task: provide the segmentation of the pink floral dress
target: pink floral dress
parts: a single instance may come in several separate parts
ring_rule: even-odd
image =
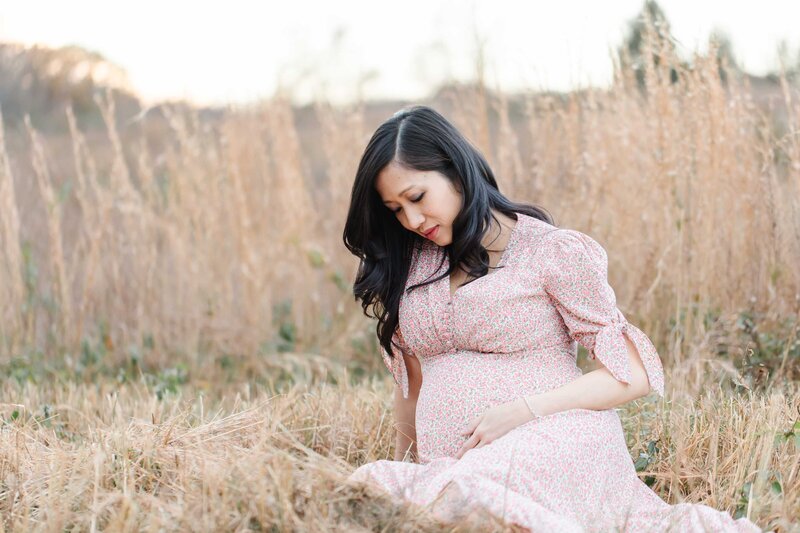
[[[616,305],[615,293],[607,281],[607,253],[595,240],[576,230],[562,229],[520,213],[496,270],[457,289],[451,298],[448,277],[402,295],[396,340],[405,353],[420,360],[423,378],[416,406],[416,432],[419,463],[382,460],[359,466],[348,479],[375,483],[396,497],[427,507],[443,520],[457,520],[479,505],[507,521],[535,531],[762,531],[754,524],[701,504],[668,505],[637,477],[616,410],[573,409],[528,421],[485,446],[469,450],[459,460],[454,457],[467,437],[461,434],[467,423],[490,407],[562,386],[583,374],[576,364],[577,340],[620,381],[629,383],[631,376],[624,333],[638,349],[653,390],[664,396],[664,375],[659,355],[647,335],[627,321]],[[407,286],[443,273],[449,266],[444,249],[427,240],[413,257]],[[406,398],[408,394],[407,368],[399,353],[391,358],[381,349],[383,359]]]

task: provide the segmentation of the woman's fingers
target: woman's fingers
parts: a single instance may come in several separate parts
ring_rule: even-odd
[[[465,429],[461,434],[464,435],[468,435],[474,432],[474,431],[480,422],[482,417],[479,416],[472,419],[468,425]]]
[[[457,452],[456,458],[460,459],[466,452],[474,447],[481,440],[477,435],[473,434],[462,446],[458,453]]]

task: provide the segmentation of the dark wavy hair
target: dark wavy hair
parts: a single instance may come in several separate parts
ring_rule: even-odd
[[[481,153],[442,115],[430,107],[418,105],[402,109],[380,125],[370,139],[358,165],[343,233],[343,240],[346,247],[361,260],[353,287],[355,299],[361,301],[365,316],[379,319],[376,330],[380,345],[393,358],[392,339],[399,322],[399,305],[408,277],[413,250],[421,248],[424,238],[404,228],[389,208],[384,205],[375,187],[377,177],[384,167],[393,161],[407,168],[422,171],[436,171],[447,177],[462,196],[462,206],[453,223],[453,242],[445,247],[450,261],[448,271],[441,276],[409,287],[409,291],[449,276],[457,264],[463,264],[471,277],[482,277],[489,272],[489,256],[481,241],[492,219],[499,223],[491,210],[495,209],[516,220],[516,213],[522,213],[552,224],[552,218],[544,209],[531,205],[512,202],[500,193],[494,174]]]

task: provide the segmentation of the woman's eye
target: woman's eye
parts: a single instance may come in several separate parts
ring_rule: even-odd
[[[424,197],[425,193],[421,193],[419,196],[413,199],[412,198],[412,202],[416,203],[418,202]],[[392,210],[392,212],[396,214],[399,213],[402,208],[399,208],[395,210]]]

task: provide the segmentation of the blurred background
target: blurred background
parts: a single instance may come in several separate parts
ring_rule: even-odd
[[[491,1],[319,2],[123,2],[26,0],[0,3],[0,443],[0,530],[5,531],[441,531],[421,513],[342,483],[357,464],[393,457],[392,382],[378,353],[375,325],[351,295],[358,261],[343,247],[342,230],[358,160],[375,128],[407,104],[428,104],[444,114],[485,154],[506,197],[546,208],[558,226],[585,231],[609,251],[609,278],[621,311],[656,344],[666,371],[666,399],[649,395],[618,409],[636,471],[668,503],[701,502],[778,531],[796,531],[800,512],[800,267],[800,1],[643,0],[532,2]],[[580,348],[577,363],[586,370],[597,364]]]
[[[560,225],[590,233],[610,251],[610,276],[622,310],[654,339],[675,378],[712,372],[718,379],[745,386],[796,375],[800,352],[796,333],[800,300],[799,105],[800,37],[792,23],[800,18],[800,4],[786,0],[749,4],[623,1],[603,4],[573,0],[549,5],[504,1],[411,1],[390,8],[358,1],[273,3],[143,2],[132,5],[87,0],[69,3],[35,1],[6,3],[0,11],[0,346],[7,371],[24,381],[51,371],[91,379],[99,373],[125,380],[144,372],[187,380],[247,368],[252,380],[298,379],[344,365],[357,376],[378,368],[374,326],[350,295],[357,261],[342,246],[341,231],[357,160],[376,126],[406,104],[425,103],[443,112],[487,155],[505,195],[545,207]]]

